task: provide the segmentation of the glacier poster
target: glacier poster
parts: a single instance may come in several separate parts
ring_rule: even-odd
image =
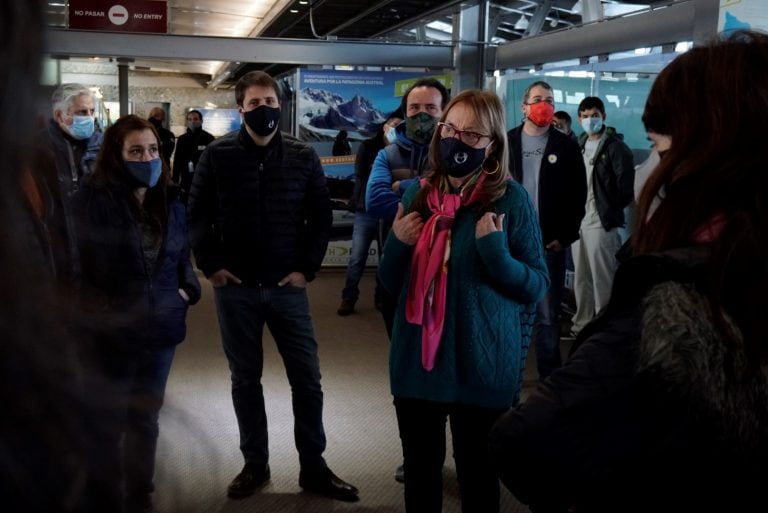
[[[298,113],[299,138],[306,142],[333,141],[339,130],[347,130],[350,141],[357,142],[372,136],[385,120],[387,115],[399,106],[402,94],[402,84],[427,75],[417,72],[310,70],[302,69],[299,76]]]
[[[429,74],[420,72],[368,71],[350,71],[327,69],[316,70],[300,69],[296,97],[298,138],[314,147],[319,155],[332,197],[342,203],[351,196],[353,187],[355,154],[360,142],[374,135],[384,122],[389,114],[399,107],[402,96],[412,82],[424,76],[432,76],[440,80],[450,88],[450,76]],[[340,130],[346,130],[353,150],[353,156],[331,157],[332,144]]]

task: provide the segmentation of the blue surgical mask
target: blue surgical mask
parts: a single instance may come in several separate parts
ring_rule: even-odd
[[[95,127],[95,119],[91,116],[81,116],[75,115],[73,118],[73,124],[66,127],[72,137],[78,140],[84,140],[90,138],[94,131]]]
[[[603,122],[602,118],[598,117],[589,117],[581,120],[581,125],[585,132],[586,132],[590,135],[594,135],[602,130]]]
[[[162,160],[158,158],[148,161],[125,161],[124,163],[129,176],[140,186],[145,186],[151,188],[157,184],[162,173]]]
[[[388,143],[392,144],[396,142],[397,138],[397,136],[396,127],[392,126],[388,130],[385,135],[385,138]]]

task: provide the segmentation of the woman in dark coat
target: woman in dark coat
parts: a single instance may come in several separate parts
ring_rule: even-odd
[[[694,48],[670,63],[658,76],[648,97],[643,119],[651,139],[663,134],[671,143],[642,190],[632,246],[635,255],[618,269],[608,307],[578,335],[570,360],[539,386],[523,404],[500,419],[491,434],[491,451],[504,484],[534,512],[620,512],[767,511],[765,484],[768,473],[768,249],[768,190],[762,122],[768,115],[768,35],[745,32],[711,45]]]
[[[89,344],[86,354],[86,369],[104,393],[96,417],[99,427],[93,449],[95,482],[90,497],[106,511],[151,511],[152,480],[158,431],[158,417],[176,345],[185,338],[187,306],[200,300],[200,286],[190,261],[184,208],[178,199],[177,189],[170,185],[168,170],[160,158],[158,135],[150,122],[129,114],[107,129],[92,179],[76,195],[78,246],[82,262],[81,327]]]

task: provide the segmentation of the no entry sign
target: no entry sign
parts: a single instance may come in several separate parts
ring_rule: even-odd
[[[138,32],[167,33],[167,2],[158,0],[101,0],[69,0],[69,28],[73,29]]]

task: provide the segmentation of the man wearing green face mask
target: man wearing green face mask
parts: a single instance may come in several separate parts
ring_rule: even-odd
[[[394,217],[401,197],[410,184],[417,180],[426,171],[428,163],[428,149],[436,124],[449,100],[449,94],[444,85],[434,78],[423,78],[416,81],[406,92],[401,102],[401,109],[406,119],[395,128],[396,137],[393,143],[380,151],[375,159],[368,183],[365,200],[367,210],[370,215],[382,220],[382,240],[385,240]],[[383,298],[382,303],[382,312],[388,334],[390,337],[396,302],[393,298]]]
[[[379,152],[374,162],[368,182],[365,199],[368,214],[381,220],[381,240],[385,241],[395,216],[402,195],[411,183],[417,180],[427,170],[429,145],[438,121],[450,99],[449,93],[443,84],[434,78],[422,78],[413,83],[403,96],[400,108],[406,118],[395,129],[395,140]],[[388,336],[391,338],[397,299],[382,289],[381,310]],[[395,475],[396,480],[403,482],[403,467],[399,466]]]
[[[382,150],[375,160],[369,181],[366,196],[366,203],[369,213],[386,221],[391,222],[395,215],[400,197],[410,183],[421,175],[426,168],[428,148],[437,122],[449,100],[449,94],[444,85],[434,78],[424,78],[417,80],[408,90],[401,101],[401,109],[406,119],[396,127],[396,139],[389,150]]]

